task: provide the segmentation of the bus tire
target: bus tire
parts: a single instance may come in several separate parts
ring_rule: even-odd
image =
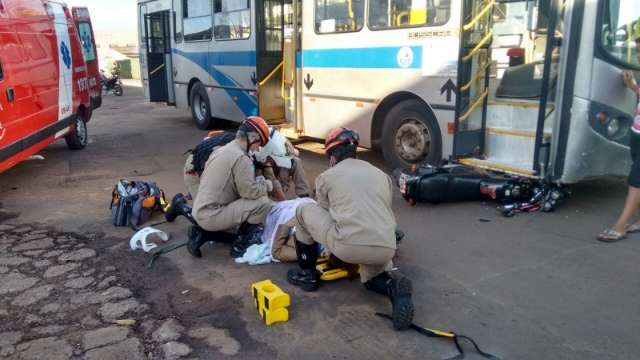
[[[442,161],[442,136],[436,119],[427,108],[424,102],[416,99],[410,99],[396,104],[387,114],[384,120],[382,135],[382,150],[385,161],[392,169],[405,168],[425,163],[437,165]]]
[[[192,86],[189,99],[190,99],[192,118],[194,122],[199,129],[206,130],[210,129],[214,125],[211,115],[211,107],[209,98],[205,88],[201,82],[197,82]]]
[[[79,111],[76,115],[75,124],[74,128],[70,133],[65,136],[65,140],[67,145],[69,149],[73,150],[77,150],[84,149],[88,143],[88,133],[86,123],[81,113]]]

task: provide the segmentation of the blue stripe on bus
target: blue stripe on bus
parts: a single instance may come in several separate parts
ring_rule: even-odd
[[[187,52],[173,48],[172,51],[177,54],[184,56],[199,64],[204,64],[208,61],[210,65],[233,66],[249,66],[256,67],[256,51],[239,51],[217,52],[214,51],[210,52]]]
[[[257,102],[255,96],[250,96],[246,90],[237,90],[226,88],[224,88],[228,95],[234,99],[237,106],[241,109],[245,116],[253,116],[258,115]],[[235,80],[212,66],[210,73],[214,79],[219,85],[227,87],[239,87],[239,84]]]
[[[219,53],[197,52],[187,52],[176,49],[172,49],[174,53],[178,54],[188,59],[209,73],[220,86],[229,87],[236,87],[241,88],[241,85],[235,80],[214,67],[215,65],[238,66],[253,66],[248,65],[246,54],[252,52],[235,52]],[[224,88],[225,92],[232,98],[236,99],[235,103],[246,116],[250,116],[257,115],[257,101],[255,96],[249,95],[246,90],[237,90]],[[207,58],[212,61],[210,69],[206,65],[208,61]],[[253,52],[253,65],[255,67],[255,52]],[[233,58],[241,53],[238,60]]]
[[[316,49],[304,50],[302,54],[302,63],[304,67],[328,68],[393,68],[397,69],[401,68],[418,69],[422,66],[422,46],[410,46],[414,57],[410,65],[404,67],[399,64],[398,57],[398,53],[403,47],[354,48],[334,49]]]
[[[373,47],[369,48],[312,49],[296,52],[296,67],[302,66],[306,67],[327,68],[403,68],[398,62],[398,54],[402,47]],[[204,52],[187,52],[173,48],[173,52],[186,57],[198,64],[203,65],[207,63],[207,57],[210,65],[235,66],[256,66],[256,51]],[[413,56],[413,60],[407,68],[418,69],[422,67],[422,46],[410,46]]]
[[[403,47],[344,48],[340,49],[309,49],[301,52],[296,52],[296,67],[304,66],[306,68],[354,68],[419,69],[422,65],[422,47],[418,46],[409,47],[412,58],[410,63],[401,65],[398,55]],[[214,67],[216,66],[237,66],[256,67],[256,51],[202,52],[187,52],[173,48],[173,52],[190,60],[209,73],[219,85],[227,87],[241,87],[237,81]],[[257,115],[257,99],[243,90],[225,89],[229,96],[236,99],[236,104],[246,116]]]
[[[209,59],[212,65],[235,66],[249,66],[256,67],[256,51],[240,51],[218,52],[213,51],[209,53]]]

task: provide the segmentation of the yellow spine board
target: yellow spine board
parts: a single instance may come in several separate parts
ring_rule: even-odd
[[[348,278],[349,274],[347,270],[343,268],[328,269],[328,263],[324,262],[317,264],[316,269],[321,274],[320,279],[323,281],[331,281],[338,280],[344,278]]]

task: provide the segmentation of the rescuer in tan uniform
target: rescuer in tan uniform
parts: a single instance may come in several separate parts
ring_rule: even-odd
[[[411,298],[411,283],[406,277],[396,278],[391,276],[392,259],[396,251],[395,218],[392,209],[392,181],[385,173],[368,163],[355,158],[359,135],[348,128],[339,128],[332,131],[325,140],[325,151],[330,161],[331,168],[322,173],[316,180],[316,196],[317,204],[303,204],[296,209],[295,242],[298,257],[299,269],[291,269],[288,274],[289,282],[307,291],[315,291],[320,285],[319,273],[315,269],[318,253],[317,243],[321,244],[333,255],[344,262],[352,264],[359,264],[361,280],[367,289],[389,296],[392,303],[392,318],[395,329],[407,329],[411,323],[413,315],[413,306]]]
[[[286,193],[289,188],[290,181],[293,181],[296,195],[300,197],[308,197],[311,192],[298,151],[284,135],[274,128],[270,128],[269,141],[261,150],[253,155],[253,159],[256,166],[256,174],[272,181],[273,187],[272,198],[277,201],[286,201]],[[204,170],[196,166],[195,162],[200,161],[200,157],[194,155],[202,144],[213,141],[220,144],[210,149],[208,154],[204,152],[207,157],[226,143],[228,134],[220,130],[210,132],[199,145],[192,149],[186,159],[183,171],[183,178],[185,186],[192,199],[196,199],[200,182],[200,175]]]
[[[263,223],[271,207],[272,203],[268,196],[273,187],[271,181],[255,177],[255,168],[249,154],[257,151],[268,142],[269,130],[264,120],[258,117],[251,117],[242,123],[237,132],[236,139],[211,154],[208,160],[201,178],[197,196],[195,200],[192,213],[194,218],[202,229],[208,232],[229,232],[237,228],[240,236],[239,244],[234,244],[232,255],[241,255],[246,248],[246,244],[259,235],[259,225]],[[210,236],[196,236],[199,234],[190,234],[188,249],[191,254],[196,257],[201,257],[200,247],[205,243]]]

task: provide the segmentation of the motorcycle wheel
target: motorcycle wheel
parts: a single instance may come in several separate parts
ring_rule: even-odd
[[[113,90],[113,94],[117,96],[122,96],[123,94],[123,89],[119,84],[115,84]]]

